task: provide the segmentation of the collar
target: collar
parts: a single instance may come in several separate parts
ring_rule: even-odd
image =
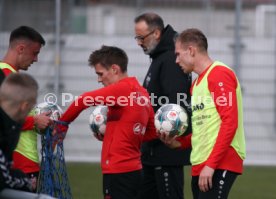
[[[15,129],[19,128],[19,130],[22,126],[22,125],[15,121],[7,115],[5,111],[0,107],[0,113],[1,123],[1,127],[2,125],[6,128],[10,128]]]

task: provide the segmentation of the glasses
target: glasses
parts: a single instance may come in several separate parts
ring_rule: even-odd
[[[135,40],[142,42],[149,36],[154,33],[155,30],[152,31],[146,35],[144,36],[135,36]]]

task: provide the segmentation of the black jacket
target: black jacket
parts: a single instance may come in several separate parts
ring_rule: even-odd
[[[5,188],[19,189],[21,190],[30,191],[31,189],[31,185],[29,179],[20,171],[11,169],[12,157],[13,152],[15,149],[18,142],[21,129],[21,125],[14,121],[0,108],[0,191]]]
[[[180,66],[175,63],[176,59],[174,43],[174,38],[176,33],[169,24],[164,30],[162,34],[160,42],[154,50],[150,55],[152,61],[144,81],[143,85],[148,91],[150,95],[154,94],[155,98],[153,106],[155,112],[160,108],[160,104],[158,104],[158,97],[166,96],[169,100],[169,103],[177,103],[177,93],[181,94],[183,97],[183,93],[188,95],[187,101],[190,105],[190,96],[191,76],[190,74],[186,74],[181,70]],[[147,142],[142,145],[142,160],[143,164],[148,165],[172,165],[178,166],[181,165],[186,165],[190,164],[190,149],[186,150],[180,150],[170,149],[166,146],[158,139],[150,142]],[[179,104],[189,112],[189,105],[182,103]],[[189,124],[189,129],[185,132],[192,132]]]
[[[5,75],[3,71],[0,69],[0,86],[5,78]]]

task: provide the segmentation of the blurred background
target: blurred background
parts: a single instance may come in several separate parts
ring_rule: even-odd
[[[29,25],[41,32],[46,39],[47,45],[43,47],[39,56],[39,61],[28,70],[38,80],[40,87],[40,97],[38,102],[42,102],[44,97],[47,93],[59,93],[59,103],[65,111],[71,100],[85,91],[101,87],[93,70],[88,65],[88,58],[91,52],[103,45],[115,45],[124,49],[129,57],[129,75],[137,77],[141,83],[150,64],[149,57],[145,55],[134,39],[134,17],[144,12],[151,11],[158,13],[164,20],[164,24],[170,24],[179,32],[190,27],[200,28],[207,36],[209,40],[209,51],[212,58],[223,61],[235,70],[241,82],[244,98],[244,121],[247,145],[247,154],[246,164],[271,165],[276,165],[276,65],[276,1],[269,0],[130,0],[13,0],[0,0],[0,60],[3,56],[7,48],[10,31],[20,25]],[[101,144],[93,138],[88,125],[88,119],[91,109],[82,113],[71,126],[65,142],[66,161],[99,161]]]
[[[64,111],[73,99],[72,96],[77,96],[86,91],[102,87],[97,82],[97,77],[88,65],[88,58],[91,52],[103,45],[113,45],[123,48],[129,56],[129,75],[137,77],[141,83],[150,64],[149,57],[145,55],[134,39],[134,17],[148,11],[156,12],[164,19],[164,23],[172,25],[179,32],[187,28],[195,27],[200,29],[208,36],[210,54],[213,59],[222,61],[234,69],[242,85],[244,105],[244,123],[246,136],[247,152],[246,165],[276,166],[276,45],[276,0],[0,0],[0,60],[3,56],[7,48],[10,31],[21,25],[29,25],[41,32],[46,39],[47,45],[41,49],[38,62],[27,71],[34,75],[40,86],[40,93],[38,102],[42,102],[46,94],[53,93],[58,96],[59,103]],[[64,143],[65,147],[65,157],[68,162],[94,162],[98,163],[100,159],[101,143],[94,138],[89,128],[88,119],[92,109],[87,109],[71,125]]]

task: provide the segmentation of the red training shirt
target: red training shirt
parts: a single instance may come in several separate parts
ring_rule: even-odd
[[[157,138],[157,137],[153,121],[154,121],[154,112],[151,105],[147,91],[142,87],[134,77],[127,77],[111,85],[94,91],[87,92],[78,97],[78,99],[74,101],[62,116],[60,121],[71,122],[79,115],[81,111],[91,106],[103,104],[108,106],[108,119],[102,147],[101,162],[102,171],[104,174],[111,173],[121,173],[134,171],[142,168],[140,157],[141,156],[140,149],[142,142]]]
[[[243,169],[243,161],[231,145],[230,145],[236,133],[236,129],[231,128],[234,126],[238,126],[238,109],[236,95],[236,89],[238,85],[237,79],[233,71],[225,67],[221,66],[216,66],[209,74],[207,78],[208,82],[208,86],[210,93],[213,93],[215,103],[219,97],[225,97],[227,101],[232,101],[232,106],[220,106],[216,104],[216,108],[220,117],[222,122],[220,128],[216,142],[212,151],[210,155],[206,161],[198,165],[192,165],[192,176],[198,176],[205,165],[206,165],[214,169],[218,169],[227,170],[238,173],[242,173]],[[187,137],[177,139],[180,141],[182,146],[181,148],[187,148],[191,146],[191,136]],[[203,73],[199,75],[197,83],[198,85],[208,70],[209,66]],[[194,84],[194,82],[191,88],[191,96]],[[222,81],[223,87],[219,86]]]

